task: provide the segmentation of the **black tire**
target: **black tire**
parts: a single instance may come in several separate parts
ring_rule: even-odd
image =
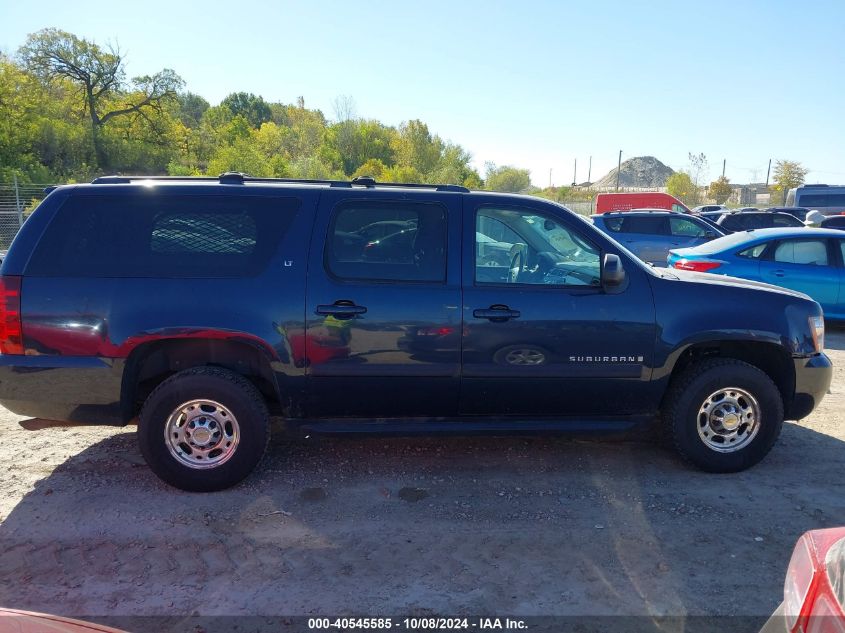
[[[141,452],[153,472],[166,483],[183,490],[197,492],[219,491],[239,483],[253,471],[263,457],[269,442],[270,432],[269,415],[265,401],[255,386],[243,377],[231,371],[214,367],[195,367],[175,374],[160,384],[149,396],[142,407],[137,433]],[[240,437],[231,456],[219,466],[199,469],[184,464],[172,454],[165,440],[165,427],[171,414],[184,403],[203,399],[222,404],[236,419]]]
[[[742,471],[758,463],[768,454],[781,432],[784,415],[783,401],[780,392],[769,376],[756,367],[739,360],[727,358],[714,358],[701,361],[689,367],[672,383],[664,401],[663,414],[664,428],[668,429],[675,449],[685,460],[707,472],[726,473]],[[759,430],[745,445],[732,452],[718,452],[706,444],[699,435],[699,410],[711,394],[728,386],[744,390],[756,400],[759,408]]]

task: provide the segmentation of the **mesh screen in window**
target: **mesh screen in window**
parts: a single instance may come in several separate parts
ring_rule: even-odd
[[[389,281],[444,282],[446,269],[446,211],[443,205],[428,203],[394,202],[344,203],[334,211],[326,247],[326,264],[329,272],[340,279],[364,279]]]
[[[301,205],[299,198],[256,195],[182,195],[166,192],[145,190],[131,193],[74,196],[63,204],[42,237],[27,268],[27,275],[53,277],[106,277],[215,278],[255,276],[265,269]]]
[[[151,249],[153,253],[172,254],[186,253],[249,254],[254,251],[256,244],[256,221],[247,213],[201,213],[167,212],[156,216],[152,230]]]

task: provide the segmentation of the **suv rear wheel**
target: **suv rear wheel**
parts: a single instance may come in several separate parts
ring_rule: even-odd
[[[675,448],[682,457],[703,470],[711,472],[737,472],[753,466],[767,455],[780,434],[784,415],[783,402],[779,391],[769,376],[755,366],[735,359],[717,358],[702,361],[687,368],[670,388],[664,408],[664,422],[670,431]]]
[[[222,490],[238,483],[252,472],[264,454],[269,440],[269,416],[265,401],[254,385],[237,373],[214,367],[197,367],[177,373],[160,384],[144,402],[139,421],[138,436],[141,452],[154,473],[167,483],[183,490],[204,492]]]

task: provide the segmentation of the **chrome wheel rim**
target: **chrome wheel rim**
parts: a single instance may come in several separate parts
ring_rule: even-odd
[[[171,455],[180,463],[192,469],[206,469],[218,467],[230,459],[237,449],[240,436],[239,427],[236,417],[224,405],[211,400],[199,399],[183,403],[170,414],[165,425],[165,441]]]
[[[722,453],[734,452],[747,446],[756,436],[760,427],[760,407],[753,395],[742,389],[735,387],[727,387],[714,392],[705,399],[699,410],[697,418],[697,427],[699,438],[709,449]]]
[[[545,356],[541,351],[534,349],[527,348],[525,349],[516,349],[509,352],[505,357],[506,363],[514,365],[537,365],[542,364],[545,360]]]

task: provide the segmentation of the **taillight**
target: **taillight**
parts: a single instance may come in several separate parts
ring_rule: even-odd
[[[800,617],[808,614],[803,612],[806,600],[815,579],[816,571],[813,555],[811,551],[812,543],[805,535],[800,538],[793,551],[787,571],[784,586],[784,612],[789,630],[791,631]]]
[[[845,538],[845,528],[810,531],[801,536],[795,547],[788,567],[784,587],[784,613],[788,630],[797,633],[845,633],[845,612],[837,597],[838,574],[841,570],[843,551],[842,547],[833,547]],[[832,582],[830,571],[835,573],[837,582]],[[828,554],[834,555],[835,562]]]
[[[845,622],[843,622],[842,613],[835,602],[825,595],[821,595],[815,600],[806,628],[806,633],[845,633]]]
[[[674,262],[673,267],[677,269],[700,272],[705,272],[717,268],[722,264],[720,262],[708,261],[700,261],[694,260],[680,259]]]
[[[22,331],[20,310],[21,306],[20,294],[21,290],[21,276],[1,276],[0,281],[0,354],[23,354]]]

